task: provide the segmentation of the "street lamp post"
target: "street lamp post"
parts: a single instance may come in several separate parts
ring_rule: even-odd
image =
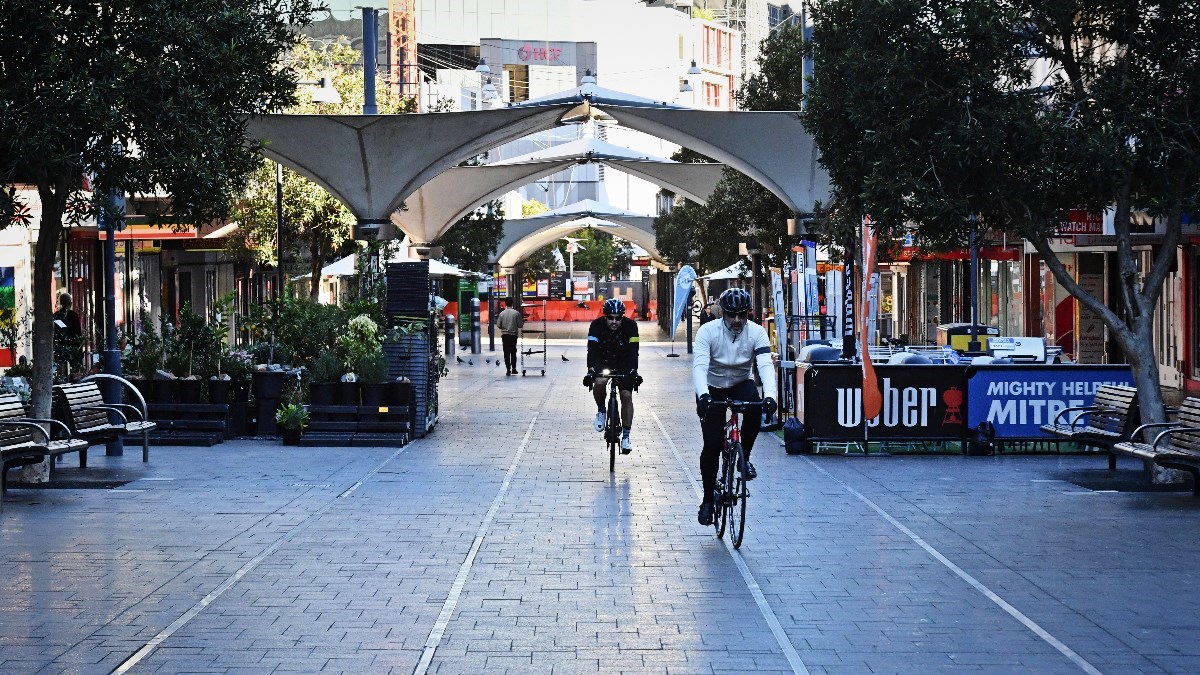
[[[977,286],[979,281],[978,268],[977,219],[977,215],[973,214],[969,217],[970,227],[970,272],[971,278],[969,282],[970,324],[970,338],[968,345],[968,352],[980,352],[982,347],[978,337],[978,293]]]
[[[102,358],[102,372],[121,377],[121,354],[117,344],[116,309],[115,297],[116,289],[116,279],[115,240],[118,229],[116,212],[123,211],[123,200],[114,192],[106,198],[105,208],[101,212],[105,232],[104,253],[105,331],[105,347]],[[106,456],[123,456],[123,439],[119,436],[106,443]],[[108,381],[103,383],[110,400],[120,400],[120,387],[114,381]]]
[[[283,236],[283,165],[276,163],[276,205],[277,227],[277,282],[276,297],[282,297],[284,284],[283,255],[284,251]]]

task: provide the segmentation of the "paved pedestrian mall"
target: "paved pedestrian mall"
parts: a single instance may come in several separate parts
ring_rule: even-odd
[[[774,436],[763,436],[757,448],[745,543],[736,553],[697,523],[699,429],[690,392],[690,358],[668,358],[669,344],[644,344],[632,455],[619,458],[611,475],[603,440],[591,429],[594,405],[580,382],[585,370],[583,340],[551,340],[546,376],[506,377],[488,352],[454,365],[442,384],[442,416],[435,432],[402,448],[283,448],[273,439],[231,441],[211,448],[153,448],[147,465],[134,447],[118,458],[96,451],[83,472],[66,460],[53,488],[14,488],[0,515],[0,673],[259,673],[286,672],[408,673],[659,673],[1200,672],[1200,502],[1187,491],[1127,491],[1139,467],[1124,458],[1114,480],[1103,456],[787,456]]]

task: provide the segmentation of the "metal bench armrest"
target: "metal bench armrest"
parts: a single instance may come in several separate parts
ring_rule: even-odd
[[[20,421],[6,420],[1,422],[0,423],[0,427],[30,428],[35,430],[41,434],[44,438],[46,443],[50,443],[50,434],[40,425],[32,422]]]
[[[135,412],[137,416],[136,421],[145,421],[146,418],[142,411],[136,406],[128,404],[107,403],[103,405],[113,408],[126,408]],[[129,416],[125,416],[127,421]]]
[[[1141,434],[1143,430],[1162,427],[1174,427],[1180,424],[1176,422],[1164,422],[1160,423],[1154,423],[1144,424],[1136,428],[1132,433],[1130,437],[1130,441],[1135,441]]]
[[[59,426],[69,439],[74,437],[69,427],[60,420],[48,418],[32,418],[26,417],[21,419],[18,421],[25,422],[44,423]]]
[[[146,402],[140,390],[130,381],[122,377],[116,375],[101,373],[96,373],[82,379],[79,382],[86,382],[100,380],[109,380],[117,382],[136,396],[142,417],[142,421],[148,419],[147,408]]]
[[[1157,435],[1152,445],[1153,449],[1157,449],[1161,441],[1176,433],[1186,432],[1187,433],[1200,433],[1200,427],[1174,427],[1161,432]]]
[[[1094,412],[1109,409],[1103,406],[1094,406],[1081,406],[1064,408],[1058,412],[1052,420],[1052,424],[1058,424],[1061,417],[1065,414],[1071,412],[1078,412],[1079,414],[1070,419],[1069,425],[1073,429],[1077,422],[1083,417],[1085,413]]]
[[[101,409],[116,413],[117,415],[121,417],[123,425],[128,423],[128,417],[117,407],[111,404],[94,404],[92,405],[78,407],[81,410],[86,410]]]

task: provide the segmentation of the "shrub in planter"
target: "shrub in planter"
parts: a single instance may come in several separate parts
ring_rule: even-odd
[[[304,407],[298,404],[292,403],[280,407],[275,414],[275,421],[279,429],[285,445],[297,445],[300,437],[309,420],[308,412]]]
[[[342,362],[334,352],[325,350],[314,362],[310,370],[312,381],[309,385],[309,403],[315,405],[330,405],[334,404],[336,386],[343,372]]]
[[[375,407],[384,405],[388,388],[387,382],[388,368],[387,359],[381,349],[360,358],[356,367],[361,382],[360,391],[363,406],[371,406]]]

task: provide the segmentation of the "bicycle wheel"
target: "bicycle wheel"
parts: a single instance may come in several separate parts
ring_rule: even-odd
[[[734,444],[731,453],[733,465],[729,473],[727,485],[730,492],[726,507],[729,523],[730,540],[735,549],[739,549],[743,538],[748,497],[747,484],[740,469],[743,463],[743,447],[739,444]]]
[[[714,525],[716,529],[716,537],[722,538],[726,528],[726,518],[728,495],[727,485],[728,481],[728,475],[730,470],[727,452],[722,451],[720,470],[718,474],[714,499]]]
[[[618,403],[615,393],[610,393],[607,407],[606,418],[606,426],[605,437],[608,442],[609,456],[609,463],[610,473],[615,471],[615,460],[620,439],[621,430]]]

